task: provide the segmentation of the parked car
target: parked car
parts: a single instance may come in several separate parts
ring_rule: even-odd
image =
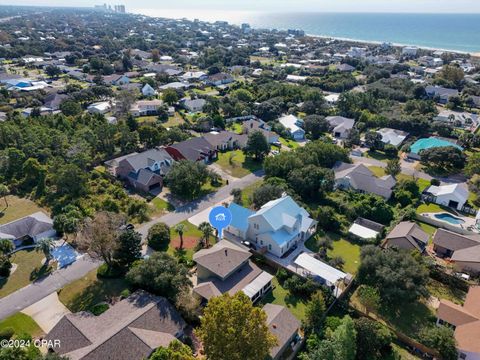
[[[251,249],[255,249],[255,244],[254,246],[251,242],[247,241],[243,240],[245,241],[241,241],[241,244]]]

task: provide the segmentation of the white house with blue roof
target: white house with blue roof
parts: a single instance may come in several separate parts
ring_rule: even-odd
[[[278,199],[270,201],[264,205],[256,212],[250,210],[233,203],[229,207],[232,214],[232,221],[226,231],[244,240],[248,240],[260,248],[264,248],[270,253],[281,258],[290,249],[298,243],[307,239],[315,233],[317,224],[315,220],[311,219],[307,211],[301,207],[289,196],[285,196]]]

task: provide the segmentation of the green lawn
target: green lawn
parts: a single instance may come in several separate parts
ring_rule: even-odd
[[[242,203],[244,207],[251,207],[252,205],[251,197],[254,191],[262,185],[264,181],[260,180],[242,189]]]
[[[242,134],[243,133],[243,129],[241,124],[238,122],[231,122],[227,127],[227,129],[238,134]]]
[[[416,209],[417,214],[426,213],[437,213],[444,212],[447,210],[445,210],[439,205],[432,203],[428,203],[430,204],[423,203]]]
[[[158,119],[158,117],[156,116],[141,116],[136,118],[137,122],[141,124],[148,123],[155,123]]]
[[[271,303],[284,306],[288,308],[292,313],[296,317],[300,320],[305,319],[306,302],[293,295],[279,284],[278,280],[274,277],[272,281],[272,284],[274,288],[273,291],[269,292],[261,301],[262,304]]]
[[[193,255],[195,246],[202,237],[202,232],[195,226],[186,220],[181,222],[185,227],[183,235],[184,241],[184,248],[180,250],[176,248],[180,241],[179,235],[175,230],[175,226],[170,227],[171,240],[167,252],[171,255],[179,257],[184,257],[189,260],[192,260]],[[210,245],[216,244],[215,237],[211,236],[209,241]]]
[[[377,160],[386,162],[388,160],[393,158],[390,156],[385,155],[385,153],[380,151],[369,151],[365,153],[366,158],[367,157],[372,158]]]
[[[234,151],[222,152],[218,154],[218,158],[215,163],[220,166],[224,171],[232,176],[239,178],[243,177],[249,174],[262,168],[262,163],[245,156],[242,150],[236,150]]]
[[[385,360],[413,360],[422,359],[415,355],[410,353],[404,348],[394,343],[391,344],[393,350],[391,355],[386,357]]]
[[[284,137],[280,137],[279,140],[282,145],[289,147],[289,148],[294,149],[298,148],[300,146],[299,143],[293,140],[282,138]]]
[[[42,265],[43,254],[35,251],[34,249],[28,249],[26,250],[21,250],[15,253],[10,257],[10,261],[18,265],[16,270],[6,279],[0,279],[0,297],[3,297],[12,293],[19,289],[28,285],[33,281],[46,274],[45,269]]]
[[[156,217],[161,215],[165,213],[165,212],[174,211],[175,209],[171,204],[163,199],[156,197],[149,203],[150,205],[150,211],[149,215],[152,217]]]
[[[430,239],[429,241],[430,243],[434,234],[437,229],[437,228],[431,225],[421,222],[417,222],[418,224],[422,229],[424,231],[430,235]]]
[[[456,288],[450,287],[434,279],[430,278],[428,283],[427,288],[430,294],[431,295],[440,299],[444,299],[449,300],[457,304],[462,305],[465,299],[466,293]]]
[[[15,334],[19,335],[23,334],[27,334],[35,338],[42,336],[44,334],[42,330],[36,322],[32,318],[25,314],[19,312],[1,321],[0,322],[0,330],[10,327],[14,329]]]
[[[369,166],[368,168],[373,172],[375,176],[380,177],[384,176],[386,175],[385,170],[384,168],[377,166]],[[420,193],[421,192],[430,185],[430,181],[427,180],[422,178],[417,178],[416,181],[419,188]],[[401,173],[396,177],[397,181],[402,180],[412,180],[415,178],[412,176]]]
[[[375,314],[371,313],[371,315],[381,322],[387,323],[392,327],[404,334],[414,339],[418,339],[419,332],[425,327],[435,325],[436,318],[435,315],[435,310],[426,305],[423,301],[415,301],[413,302],[404,302],[397,312],[395,313],[389,310],[380,310]],[[364,310],[358,299],[357,291],[355,291],[350,298],[350,302],[353,307]]]
[[[178,126],[185,123],[185,120],[180,116],[178,112],[175,112],[174,116],[169,117],[169,119],[164,123],[162,123],[163,126],[167,128]]]
[[[4,224],[18,219],[42,210],[42,209],[33,202],[27,199],[14,196],[7,196],[7,201],[9,206],[5,209],[5,200],[2,198],[0,198],[0,211],[4,215],[0,215],[0,224]]]
[[[328,233],[326,236],[333,240],[332,247],[334,248],[327,250],[327,257],[332,258],[338,256],[342,257],[345,262],[343,270],[351,274],[355,274],[357,271],[360,264],[360,252],[361,248],[360,246],[340,237],[340,236],[334,233]],[[305,242],[305,246],[310,250],[314,252],[318,252],[319,248],[318,241],[320,239],[319,235],[313,236]]]
[[[65,286],[65,287],[58,291],[59,299],[71,312],[85,311],[89,311],[93,309],[95,305],[108,300],[113,297],[119,297],[122,291],[129,288],[127,282],[124,278],[113,279],[97,278],[97,270],[93,270],[82,278],[75,281]]]

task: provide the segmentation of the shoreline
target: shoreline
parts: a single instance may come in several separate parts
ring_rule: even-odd
[[[438,48],[418,45],[412,44],[407,44],[391,42],[386,41],[370,40],[366,40],[356,39],[341,37],[336,37],[325,35],[306,34],[304,35],[313,38],[328,39],[363,44],[380,45],[384,43],[388,43],[395,47],[404,47],[409,46],[416,47],[420,49],[431,51],[440,51],[465,55],[480,56],[480,50],[477,52],[470,52],[457,50]]]
[[[317,34],[305,33],[306,36],[314,38],[331,39],[335,40],[359,43],[378,45],[385,43],[390,43],[396,47],[414,46],[424,50],[433,51],[440,51],[464,55],[468,55],[476,57],[480,57],[480,49],[473,51],[458,50],[439,47],[420,45],[412,43],[409,44],[378,40],[371,40],[357,39],[345,37],[332,36],[323,34]],[[186,19],[190,21],[194,20],[187,15],[179,17],[174,16],[170,13],[162,16],[154,15],[148,15],[144,12],[148,9],[132,9],[132,14],[140,15],[149,17],[176,20]],[[251,25],[252,29],[261,30],[271,30],[275,28],[271,27]],[[234,22],[228,19],[227,20],[230,25],[238,26],[243,21]],[[223,21],[220,18],[215,20],[211,19],[207,20],[200,20],[212,24],[216,21]],[[288,29],[282,28],[276,28],[279,30],[285,31]],[[245,22],[249,23],[246,19]],[[300,30],[304,30],[301,27]]]

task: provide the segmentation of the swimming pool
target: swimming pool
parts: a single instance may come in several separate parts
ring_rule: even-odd
[[[439,220],[447,222],[452,224],[457,225],[465,223],[466,222],[462,219],[454,216],[448,213],[437,213],[439,214],[435,214],[434,217]]]
[[[458,145],[448,141],[439,138],[433,137],[428,137],[430,138],[425,138],[417,140],[415,143],[410,146],[410,152],[413,153],[418,154],[423,150],[431,148],[440,147],[445,147],[452,146],[457,148],[461,150],[463,150],[463,148]]]

